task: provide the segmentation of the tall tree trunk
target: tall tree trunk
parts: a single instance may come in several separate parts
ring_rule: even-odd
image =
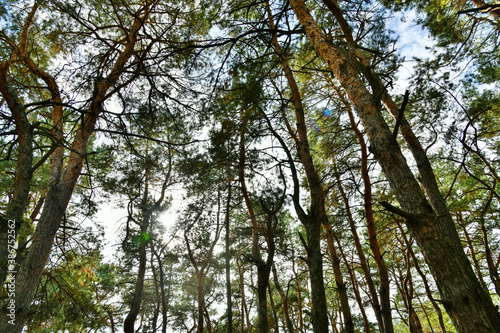
[[[364,322],[364,327],[365,333],[371,333],[370,323],[366,314],[365,308],[364,307],[359,289],[360,289],[358,283],[355,273],[350,265],[350,263],[345,254],[339,241],[337,237],[336,239],[339,250],[347,269],[353,288],[354,294]],[[355,260],[351,260],[351,262]]]
[[[232,293],[230,271],[230,261],[231,257],[230,252],[230,228],[229,224],[230,220],[230,212],[231,190],[231,184],[232,183],[228,182],[228,195],[226,204],[225,227],[225,262],[226,284],[226,289],[227,323],[227,333],[232,333],[233,329],[232,304]]]
[[[290,0],[291,5],[313,46],[321,57],[325,60],[346,91],[364,125],[372,150],[397,197],[402,209],[386,204],[385,207],[406,218],[408,227],[421,249],[435,279],[444,304],[458,332],[500,332],[500,316],[489,296],[481,286],[471,267],[470,263],[464,252],[450,214],[446,206],[442,207],[437,193],[426,188],[427,193],[433,206],[430,205],[410,169],[399,147],[387,125],[378,106],[374,103],[375,97],[368,90],[361,79],[355,65],[355,56],[346,58],[341,50],[330,42],[314,20],[303,0]],[[424,169],[420,169],[422,177],[434,178],[434,173],[422,175]],[[417,164],[421,161],[416,158]]]
[[[276,269],[274,264],[273,262],[272,268],[274,284],[280,296],[282,302],[283,314],[288,332],[288,333],[292,333],[296,332],[294,330],[293,323],[290,317],[289,311],[289,307],[287,295],[284,292],[279,282]]]
[[[383,304],[386,305],[385,299],[389,299],[389,311],[382,311],[378,298],[378,295],[361,244],[356,228],[355,222],[351,212],[350,203],[341,183],[340,177],[336,171],[337,187],[344,203],[348,219],[358,255],[359,259],[371,297],[372,305],[381,332],[386,332],[384,323],[388,320],[388,316],[383,314],[390,313],[390,303],[388,283],[389,279],[388,277],[387,268],[380,264],[383,260],[377,238],[373,216],[373,212],[370,216],[371,208],[371,183],[368,174],[363,174],[365,189],[364,199],[365,207],[365,215],[367,226],[370,247],[373,253],[379,254],[376,261],[381,284],[387,287],[380,287],[380,297]],[[362,144],[362,172],[363,172],[367,162],[365,159],[366,149]],[[384,293],[388,296],[382,296],[382,293]],[[389,326],[392,327],[392,320]]]
[[[3,310],[0,325],[0,332],[7,332],[20,333],[29,314],[29,310],[39,281],[50,253],[54,238],[72,194],[75,185],[82,168],[86,145],[97,118],[95,114],[90,114],[85,117],[87,121],[84,128],[79,130],[73,145],[73,151],[70,156],[65,174],[62,181],[51,186],[48,192],[43,211],[32,239],[32,243],[29,249],[26,257],[21,265],[16,281],[16,295],[15,302],[16,308],[15,325],[12,325],[7,322],[7,313]]]
[[[160,284],[157,270],[156,269],[154,263],[154,247],[152,243],[151,246],[151,255],[150,260],[151,266],[151,270],[153,274],[153,278],[155,290],[156,302],[153,316],[152,321],[152,328],[155,333],[157,330],[157,325],[161,307],[162,303],[161,302],[160,288],[164,288]]]
[[[500,276],[492,258],[492,254],[489,242],[488,235],[485,223],[485,216],[490,207],[496,185],[496,181],[495,181],[487,201],[483,209],[479,218],[480,227],[481,227],[482,236],[484,247],[485,255],[488,267],[490,278],[495,288],[496,293],[500,296]]]
[[[127,62],[133,54],[138,33],[149,14],[149,2],[141,10],[136,17],[129,31],[128,39],[109,74],[106,78],[97,82],[93,98],[87,111],[82,117],[82,122],[75,134],[67,164],[60,181],[49,182],[49,188],[41,216],[32,239],[32,243],[25,258],[20,266],[16,280],[16,291],[15,302],[16,310],[14,324],[9,323],[9,311],[5,308],[0,311],[0,332],[9,333],[20,333],[29,315],[31,306],[36,290],[50,253],[55,235],[59,227],[68,205],[80,174],[86,154],[87,144],[97,122],[97,118],[102,111],[104,101],[108,98],[107,94],[109,89],[116,83],[124,70]],[[58,173],[58,166],[51,165],[51,177]]]
[[[204,329],[204,320],[205,296],[203,291],[204,283],[204,277],[203,275],[198,273],[197,276],[197,296],[198,312],[198,316],[197,321],[198,319],[197,328],[197,333],[203,333]]]
[[[366,143],[364,138],[356,123],[350,106],[344,98],[343,94],[339,93],[341,99],[345,105],[350,119],[351,126],[357,137],[360,145],[361,153],[361,175],[364,185],[364,209],[370,247],[376,263],[380,280],[380,306],[378,300],[374,303],[376,315],[380,311],[377,318],[382,317],[383,323],[379,320],[379,326],[382,332],[389,333],[394,333],[391,309],[389,276],[386,264],[378,241],[372,202],[372,186],[368,170],[368,153]],[[340,190],[346,207],[350,206],[344,191],[342,187]],[[369,289],[374,286],[368,271],[367,278],[369,282]],[[351,229],[355,231],[354,222],[350,213],[351,218],[349,220],[351,225]],[[366,266],[365,254],[361,255]],[[339,178],[336,179],[340,182]],[[362,253],[361,249],[358,250]]]
[[[240,134],[240,150],[239,173],[239,178],[242,192],[252,225],[252,259],[257,267],[257,286],[258,304],[259,332],[268,332],[267,297],[267,287],[269,283],[269,278],[275,250],[274,233],[277,223],[276,211],[267,208],[265,202],[262,202],[262,208],[267,216],[267,225],[265,229],[259,225],[255,215],[255,212],[246,187],[245,174],[245,162],[246,158],[245,151],[245,134],[247,118],[243,122]],[[258,238],[260,229],[266,230],[266,239],[268,247],[266,261],[263,260],[260,253]],[[275,219],[276,224],[272,224]]]
[[[134,325],[137,317],[140,311],[143,290],[147,259],[146,254],[146,244],[139,247],[139,268],[134,291],[133,298],[131,302],[129,311],[124,321],[124,333],[135,333]]]
[[[28,204],[31,181],[33,173],[32,164],[33,160],[32,133],[31,126],[27,117],[25,107],[14,90],[10,86],[7,78],[10,65],[10,61],[7,60],[0,63],[0,91],[10,110],[15,124],[18,143],[19,147],[14,179],[14,183],[12,197],[7,207],[5,218],[0,217],[0,286],[3,286],[7,275],[7,271],[16,271],[19,264],[16,260],[12,260],[12,255],[11,251],[19,233]],[[5,40],[11,47],[12,53],[23,60],[27,59],[26,54],[28,37],[28,33],[35,17],[36,12],[40,4],[37,0],[33,5],[24,23],[20,36],[20,40],[18,46],[4,35]],[[11,261],[8,266],[9,252],[11,255]],[[18,255],[17,259],[22,258]]]
[[[281,65],[291,91],[297,124],[298,139],[293,133],[289,133],[294,139],[295,137],[299,155],[305,171],[309,189],[311,201],[308,215],[300,207],[297,195],[293,196],[295,205],[299,219],[306,229],[307,239],[307,262],[310,274],[312,309],[311,310],[311,322],[316,333],[328,333],[328,327],[327,304],[326,302],[321,249],[321,227],[323,223],[327,218],[325,208],[324,195],[322,185],[314,165],[310,151],[305,118],[301,95],[295,78],[286,58],[281,50],[276,34],[274,34],[272,40],[273,47],[280,60]],[[266,2],[266,7],[268,14],[269,23],[272,30],[275,30],[275,27],[270,7],[268,2]]]
[[[341,304],[341,307],[344,319],[345,327],[345,332],[350,333],[354,333],[354,326],[350,307],[347,293],[347,289],[344,282],[340,265],[340,261],[335,244],[334,239],[333,231],[329,223],[324,223],[328,246],[330,253],[330,258],[333,270],[336,283],[337,290]]]
[[[297,291],[297,295],[298,317],[298,323],[297,327],[299,332],[303,332],[304,328],[303,307],[303,302],[301,288],[299,277],[299,276],[296,270],[294,249],[292,247],[292,271],[294,275],[294,279],[296,284]]]
[[[274,302],[274,300],[270,284],[268,284],[268,288],[267,288],[269,296],[271,310],[272,310],[274,322],[274,331],[275,333],[279,333],[279,319],[276,312],[276,308]]]
[[[485,281],[482,273],[481,266],[478,259],[473,241],[467,229],[468,226],[466,221],[464,219],[461,211],[456,212],[456,218],[459,225],[462,227],[463,233],[465,237],[465,241],[469,249],[470,257],[472,260],[473,266],[476,270],[476,274],[481,284],[486,291],[488,291],[488,287]]]
[[[140,245],[138,250],[139,258],[139,264],[135,287],[129,311],[124,321],[124,333],[134,333],[135,331],[134,327],[136,319],[140,311],[143,291],[147,260],[147,253],[146,249],[149,242],[143,241]],[[142,218],[140,221],[140,236],[144,235],[148,232],[154,207],[150,208],[147,207],[149,191],[149,184],[150,170],[148,166],[146,166],[144,179],[145,177],[144,193],[142,198],[141,207]]]
[[[423,282],[427,297],[430,301],[434,308],[434,311],[437,315],[441,330],[442,333],[446,333],[446,328],[445,326],[441,309],[434,298],[428,282],[426,274],[421,270],[419,262],[412,248],[408,246],[408,250],[412,257],[415,268],[420,276]]]
[[[197,215],[184,232],[184,238],[187,247],[189,259],[195,271],[195,276],[197,280],[197,301],[198,307],[197,330],[198,333],[203,333],[204,327],[204,319],[206,310],[204,288],[206,274],[208,273],[213,256],[214,249],[220,237],[221,232],[223,228],[220,217],[221,211],[221,194],[219,189],[217,192],[217,213],[215,233],[214,237],[207,252],[202,262],[198,262],[191,247],[188,236],[188,233],[191,229],[199,220],[205,208],[204,202]],[[208,324],[210,325],[209,318],[207,315]]]
[[[7,277],[7,271],[16,271],[18,262],[14,259],[9,263],[9,254],[14,247],[23,220],[23,216],[27,208],[32,175],[33,150],[32,143],[32,133],[31,126],[27,117],[25,108],[15,92],[8,84],[7,77],[9,66],[9,62],[2,62],[0,65],[0,92],[5,100],[12,114],[16,126],[17,138],[19,147],[15,172],[12,197],[7,207],[5,218],[0,216],[0,285],[2,287]],[[14,230],[14,234],[9,233],[10,230]],[[15,253],[11,253],[14,257],[15,259]]]
[[[239,282],[241,293],[241,332],[245,332],[245,321],[246,323],[246,330],[249,332],[253,331],[252,330],[251,323],[250,321],[248,308],[246,302],[245,294],[244,271],[244,267],[245,263],[241,260],[237,260],[237,263],[239,275]]]
[[[259,332],[268,332],[267,301],[267,292],[266,292],[269,274],[267,272],[267,280],[266,275],[267,267],[261,257],[258,240],[259,232],[259,227],[251,200],[246,187],[245,174],[246,149],[245,144],[245,134],[247,122],[248,121],[245,117],[240,132],[240,146],[239,175],[239,180],[241,185],[241,189],[251,222],[252,228],[252,260],[255,264],[257,268],[257,307]]]

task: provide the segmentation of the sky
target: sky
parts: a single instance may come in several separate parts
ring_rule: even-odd
[[[432,46],[433,42],[428,33],[415,23],[417,16],[416,11],[402,12],[392,13],[392,17],[388,22],[387,27],[392,30],[398,38],[396,48],[399,55],[405,58],[403,64],[398,73],[398,78],[391,93],[403,95],[405,90],[408,89],[408,79],[414,72],[414,57],[425,58],[429,53],[427,48]],[[99,212],[94,220],[105,227],[105,241],[103,251],[105,261],[112,260],[114,251],[119,250],[115,247],[120,243],[119,232],[123,227],[122,223],[127,215],[126,209],[119,209],[116,202],[108,201],[100,204]],[[182,191],[178,190],[174,190],[171,194],[173,197],[172,207],[161,215],[160,220],[166,227],[168,231],[173,227],[177,220],[177,212],[182,206]]]

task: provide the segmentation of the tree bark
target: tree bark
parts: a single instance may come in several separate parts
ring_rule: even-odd
[[[280,284],[279,281],[274,263],[273,262],[272,268],[274,284],[279,294],[282,301],[283,313],[283,314],[288,332],[289,333],[295,333],[293,323],[290,317],[289,311],[289,307],[287,295],[284,293],[283,289]]]
[[[255,264],[257,268],[257,289],[258,307],[257,305],[258,318],[259,332],[268,332],[267,301],[267,287],[269,278],[270,268],[262,259],[260,252],[258,240],[259,232],[260,227],[256,218],[254,209],[246,186],[245,175],[245,163],[246,159],[245,134],[247,122],[248,121],[245,117],[240,132],[240,141],[239,180],[241,185],[241,189],[251,222],[252,228],[252,260]]]
[[[139,268],[134,291],[132,302],[131,302],[129,311],[124,321],[124,333],[135,333],[134,325],[140,310],[142,298],[142,294],[144,285],[144,280],[146,268],[147,261],[146,254],[146,244],[139,247]],[[146,231],[141,230],[142,233]]]
[[[340,265],[340,261],[335,244],[334,239],[333,231],[329,223],[324,223],[325,230],[326,234],[328,247],[330,251],[330,259],[334,273],[336,283],[337,291],[341,303],[341,307],[344,319],[345,328],[345,332],[350,333],[354,333],[354,326],[350,307],[346,288],[342,274]]]
[[[306,229],[307,239],[307,262],[310,274],[312,309],[311,310],[311,322],[316,333],[328,333],[328,323],[327,308],[323,275],[323,271],[321,247],[321,227],[324,221],[327,219],[324,202],[324,194],[321,182],[315,168],[310,151],[305,118],[301,95],[295,78],[286,58],[281,50],[276,34],[274,34],[272,40],[273,47],[280,60],[281,65],[291,91],[297,124],[298,139],[291,132],[290,135],[296,139],[298,153],[306,174],[311,201],[308,215],[299,207],[298,196],[294,195],[294,205],[296,208],[299,219]],[[266,2],[269,22],[271,29],[275,29],[269,4]],[[298,182],[295,178],[294,182]]]
[[[107,92],[118,80],[125,68],[126,64],[133,54],[138,34],[149,14],[150,3],[148,2],[137,15],[128,33],[127,40],[123,50],[118,57],[108,76],[96,84],[95,93],[89,107],[83,117],[82,121],[75,134],[67,164],[61,179],[49,184],[49,188],[42,213],[33,237],[32,242],[27,254],[20,267],[16,278],[15,315],[14,325],[9,323],[8,309],[4,308],[0,314],[0,331],[7,333],[20,333],[29,315],[31,306],[36,290],[50,253],[55,235],[62,220],[83,166],[88,142],[93,131],[99,115],[102,111],[104,101],[108,98]],[[52,166],[50,174],[55,174],[59,171]]]
[[[12,197],[7,207],[5,219],[1,216],[0,221],[0,286],[3,286],[7,276],[7,271],[16,271],[19,262],[12,263],[8,268],[9,245],[15,245],[8,240],[16,240],[23,222],[23,218],[28,205],[31,181],[33,173],[32,164],[33,160],[32,133],[31,125],[26,115],[26,108],[10,85],[7,79],[10,63],[9,61],[4,61],[0,63],[0,91],[9,108],[14,119],[18,141],[18,157],[16,165]],[[33,5],[24,23],[20,36],[19,44],[17,45],[5,36],[6,41],[11,47],[13,55],[18,58],[26,55],[27,41],[28,33],[33,21],[39,5],[37,0]],[[14,234],[9,234],[9,230],[14,230]],[[10,228],[9,224],[13,224],[14,228]],[[21,255],[16,258],[21,260]]]
[[[366,314],[360,293],[359,288],[358,282],[355,273],[350,265],[350,263],[343,251],[342,246],[337,238],[336,239],[337,243],[339,247],[339,251],[342,257],[347,269],[351,282],[353,286],[353,289],[357,303],[364,321],[364,327],[365,333],[371,333],[370,323]],[[351,260],[351,264],[352,262],[354,260]]]
[[[32,176],[33,149],[32,144],[32,131],[31,126],[27,117],[25,108],[15,92],[8,84],[7,77],[9,66],[9,62],[2,62],[0,65],[0,92],[7,103],[15,122],[18,142],[18,153],[14,179],[14,183],[12,197],[8,204],[5,217],[0,217],[0,286],[3,286],[7,276],[7,271],[16,271],[18,262],[13,260],[12,265],[8,265],[9,259],[9,245],[14,246],[22,224],[24,215],[28,204],[29,194]],[[15,230],[13,234],[9,234],[9,230]],[[13,229],[9,227],[13,225]]]
[[[226,205],[225,227],[226,231],[225,238],[225,257],[226,289],[226,294],[227,316],[227,333],[232,333],[233,331],[232,303],[232,293],[230,271],[230,262],[231,258],[230,251],[230,228],[229,224],[230,220],[230,212],[231,190],[231,184],[229,181],[228,186],[228,195]]]
[[[383,320],[383,332],[390,333],[394,332],[391,309],[389,276],[386,263],[383,257],[377,237],[377,233],[375,225],[375,220],[373,212],[372,197],[372,186],[368,171],[368,153],[365,140],[355,121],[351,110],[347,104],[348,112],[351,124],[360,144],[362,157],[361,164],[361,174],[364,185],[364,208],[370,247],[376,263],[379,274],[380,282],[380,309]]]
[[[480,285],[464,252],[450,214],[446,207],[441,207],[439,200],[430,199],[436,210],[430,205],[410,169],[397,143],[392,138],[392,134],[375,102],[376,98],[369,92],[361,79],[354,63],[344,56],[343,52],[331,43],[321,30],[311,15],[303,0],[290,0],[291,5],[313,46],[321,57],[325,60],[347,93],[364,125],[372,150],[397,197],[402,210],[386,204],[386,207],[406,218],[408,227],[421,249],[435,279],[444,304],[458,332],[500,332],[500,317],[489,296]],[[426,191],[430,198],[438,193]],[[434,177],[434,173],[422,175],[424,177]]]
[[[482,236],[484,247],[485,255],[488,267],[488,271],[492,282],[495,288],[496,294],[500,296],[500,277],[497,268],[494,263],[488,237],[488,234],[485,223],[485,216],[491,204],[491,203],[496,185],[496,181],[495,181],[487,201],[483,209],[479,218],[480,227],[481,227]]]

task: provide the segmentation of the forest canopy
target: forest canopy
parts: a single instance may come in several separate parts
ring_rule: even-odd
[[[0,332],[286,332],[345,333],[364,332],[500,332],[500,191],[495,183],[500,180],[500,5],[497,1],[273,0],[192,1],[128,0],[3,0],[0,9]]]

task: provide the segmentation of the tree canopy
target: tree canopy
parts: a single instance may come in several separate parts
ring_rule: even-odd
[[[500,5],[493,1],[264,0],[205,1],[113,0],[108,1],[6,0],[0,4],[0,279],[0,332],[289,332],[500,332],[500,289],[499,156]],[[102,212],[111,210],[117,215],[102,221]],[[405,20],[412,20],[412,33],[402,28]],[[433,43],[425,47],[418,40],[424,36]]]

